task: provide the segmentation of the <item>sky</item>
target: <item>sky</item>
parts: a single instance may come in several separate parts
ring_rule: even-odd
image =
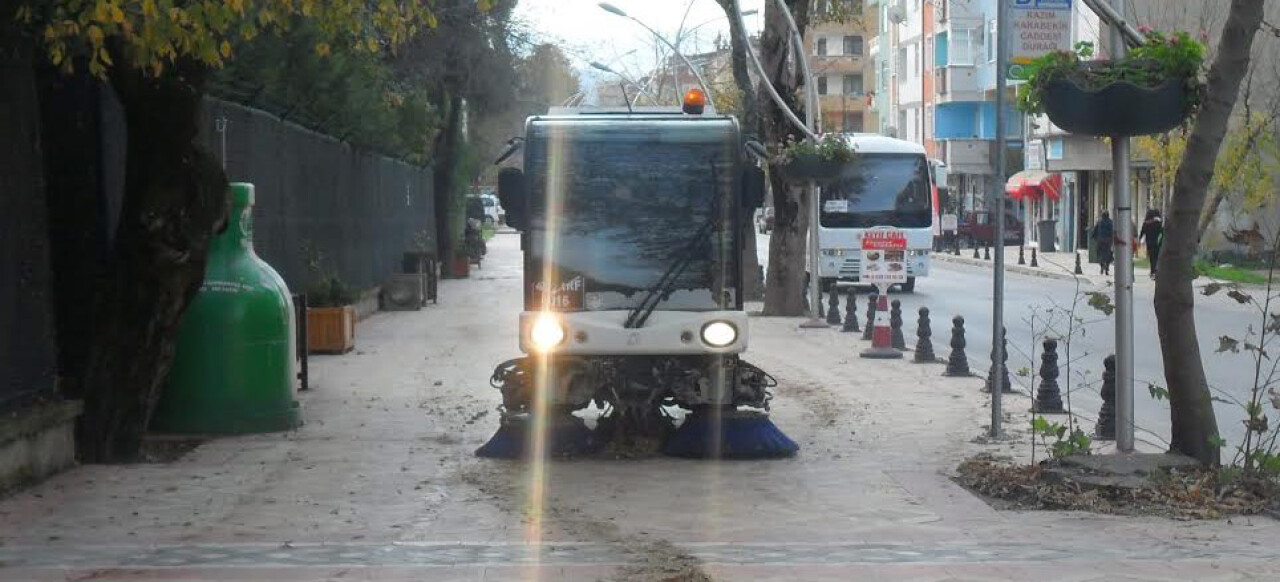
[[[605,75],[589,67],[591,60],[604,63],[628,76],[639,76],[645,71],[651,70],[656,62],[655,47],[660,42],[635,22],[600,9],[596,0],[520,0],[514,14],[546,42],[554,43],[564,49],[588,86]],[[668,41],[674,41],[685,11],[689,10],[685,27],[697,29],[681,43],[681,52],[690,54],[703,50],[711,50],[718,33],[729,39],[728,23],[723,10],[715,0],[612,0],[612,4],[665,36]],[[749,32],[756,32],[763,23],[763,8],[765,0],[739,0],[741,11],[760,10],[757,14],[744,17]]]

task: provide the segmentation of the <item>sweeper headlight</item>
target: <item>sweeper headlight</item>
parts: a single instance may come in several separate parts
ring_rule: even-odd
[[[701,331],[701,336],[704,342],[710,346],[719,348],[728,346],[734,343],[738,336],[738,331],[736,327],[730,323],[723,321],[713,321],[704,325]]]
[[[530,330],[530,338],[535,349],[539,351],[547,351],[557,346],[564,341],[566,333],[564,328],[555,315],[544,313],[537,317]]]

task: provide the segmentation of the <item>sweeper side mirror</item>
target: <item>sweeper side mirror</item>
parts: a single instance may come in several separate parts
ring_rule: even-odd
[[[507,225],[523,232],[527,226],[527,186],[525,176],[521,169],[508,167],[499,171],[498,180],[498,193],[499,201],[505,211]]]
[[[761,207],[764,203],[765,191],[765,174],[761,168],[754,166],[749,166],[744,168],[741,182],[742,192],[742,204],[745,209],[753,211]]]

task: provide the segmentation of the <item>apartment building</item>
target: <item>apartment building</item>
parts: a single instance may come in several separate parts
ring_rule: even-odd
[[[823,128],[827,131],[856,132],[877,131],[868,118],[869,104],[873,96],[871,92],[875,82],[872,60],[869,55],[869,40],[874,34],[868,32],[864,18],[854,18],[843,22],[825,22],[812,25],[806,30],[805,45],[817,90]]]

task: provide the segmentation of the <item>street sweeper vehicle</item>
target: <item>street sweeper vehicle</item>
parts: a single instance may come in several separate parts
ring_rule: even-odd
[[[502,394],[501,427],[476,455],[501,458],[591,453],[608,444],[651,445],[675,456],[743,458],[787,456],[796,453],[798,446],[773,425],[767,414],[773,378],[741,358],[748,345],[748,319],[743,307],[742,240],[752,234],[752,218],[763,197],[763,173],[748,158],[736,119],[704,111],[705,95],[691,90],[681,108],[567,109],[527,119],[524,139],[514,138],[499,164],[523,147],[523,169],[508,167],[499,172],[499,196],[511,226],[520,231],[523,260],[523,310],[519,318],[519,348],[526,355],[498,364],[490,381]],[[581,418],[588,409],[599,415],[594,430]]]

